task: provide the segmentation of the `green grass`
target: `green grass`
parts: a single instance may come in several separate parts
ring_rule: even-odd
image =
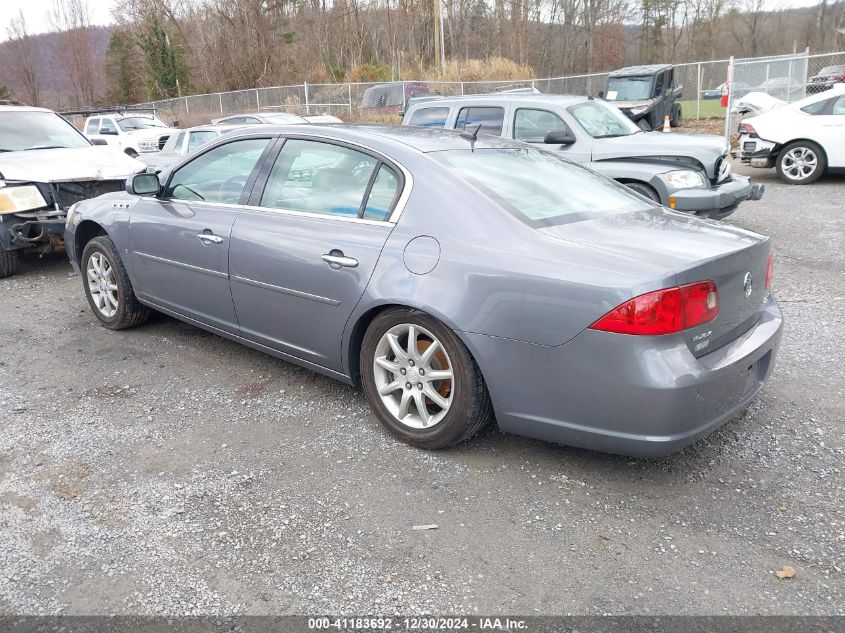
[[[700,103],[700,118],[724,118],[726,109],[721,107],[719,98],[710,100],[702,100]],[[682,115],[684,119],[695,119],[698,111],[696,101],[690,100],[688,101],[681,101]]]

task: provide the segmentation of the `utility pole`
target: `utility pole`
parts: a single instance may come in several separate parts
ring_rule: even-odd
[[[441,32],[441,23],[440,0],[433,0],[434,35],[435,66],[442,72]]]

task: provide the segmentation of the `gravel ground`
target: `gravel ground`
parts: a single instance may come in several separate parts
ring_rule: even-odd
[[[788,323],[773,378],[747,412],[707,439],[666,460],[632,460],[507,436],[493,429],[465,445],[435,454],[396,443],[380,426],[360,392],[163,316],[134,331],[112,332],[97,325],[85,302],[80,281],[61,255],[25,259],[22,273],[0,284],[0,613],[131,614],[439,613],[600,614],[845,614],[845,439],[845,356],[840,332],[845,319],[845,177],[830,177],[810,187],[784,187],[770,173],[753,173],[769,187],[764,202],[746,204],[728,221],[775,236],[776,244],[775,287]],[[779,581],[774,572],[787,564],[796,570],[793,578]],[[413,531],[412,525],[434,523],[437,530]]]

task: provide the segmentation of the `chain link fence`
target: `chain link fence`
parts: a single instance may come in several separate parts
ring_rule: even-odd
[[[142,104],[158,109],[161,117],[168,121],[178,121],[181,126],[199,125],[232,114],[256,112],[289,112],[305,115],[332,114],[346,121],[397,122],[409,99],[417,96],[434,95],[453,96],[492,93],[515,89],[532,87],[544,93],[557,94],[598,95],[604,88],[607,72],[562,77],[515,80],[460,82],[436,81],[404,81],[372,83],[305,84],[289,86],[269,87],[220,93],[194,95]],[[845,52],[810,55],[804,52],[796,55],[734,60],[733,101],[750,91],[761,91],[791,102],[806,95],[809,79],[825,67],[845,64]],[[721,87],[727,80],[731,59],[679,64],[675,65],[675,82],[682,87],[682,116],[687,119],[724,118],[727,110],[721,103]],[[737,121],[729,120],[726,128],[735,129]]]

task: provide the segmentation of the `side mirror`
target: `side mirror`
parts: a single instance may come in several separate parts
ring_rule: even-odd
[[[598,96],[599,99],[604,99],[604,91],[599,91]]]
[[[155,195],[159,193],[161,186],[157,175],[150,173],[138,173],[126,180],[126,191],[133,195],[146,196]]]
[[[172,120],[171,127],[174,128],[179,128],[179,122],[178,120],[174,120],[173,122]]]
[[[544,144],[573,145],[576,141],[575,137],[566,129],[558,129],[547,132],[544,138]]]
[[[96,139],[90,139],[92,144],[92,145],[99,146],[107,146],[108,144],[106,140],[104,139],[98,138],[94,138]]]

